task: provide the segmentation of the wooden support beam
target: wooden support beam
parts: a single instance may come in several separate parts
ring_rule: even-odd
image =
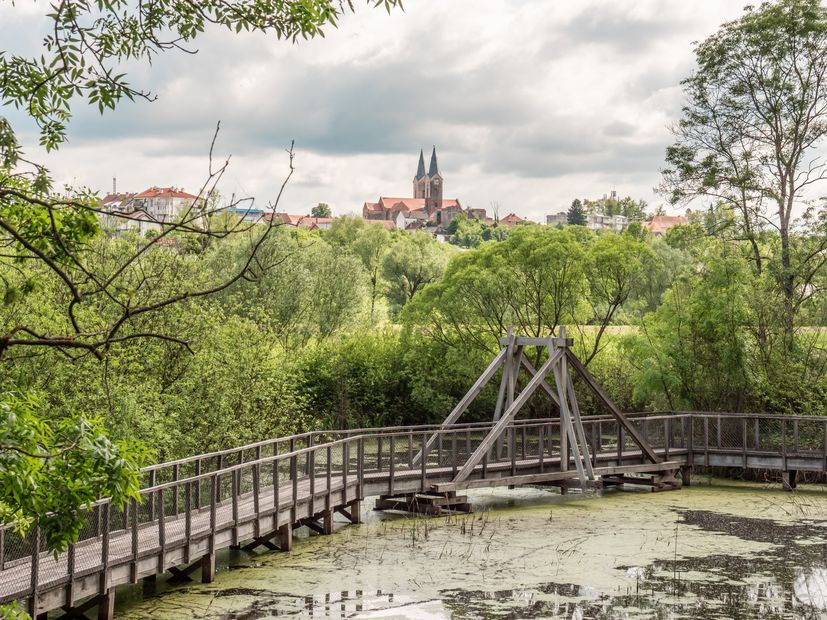
[[[496,478],[488,478],[474,479],[456,482],[435,483],[432,489],[437,492],[445,492],[487,487],[512,485],[517,486],[555,480],[569,480],[575,478],[574,472],[558,472],[552,472],[507,476]],[[617,466],[599,467],[594,470],[596,476],[606,476],[616,474],[646,472],[644,473],[664,472],[679,469],[680,462],[662,462],[655,464],[651,463]]]
[[[594,480],[595,478],[591,461],[591,457],[583,426],[578,403],[577,402],[576,395],[570,373],[566,373],[566,388],[570,405],[571,420],[580,445],[587,476],[589,480]],[[567,365],[564,359],[561,364],[564,368]]]
[[[566,439],[574,450],[575,466],[582,488],[586,488],[587,479],[583,465],[583,458],[581,454],[581,447],[579,445],[573,428],[566,388],[568,381],[568,372],[565,360],[565,356],[562,355],[560,364],[553,366],[553,371],[558,390],[558,398],[560,402],[561,426],[561,444]],[[562,454],[561,456],[561,470],[563,465]],[[566,464],[568,463],[568,455],[566,455]],[[557,352],[565,350],[561,348]],[[593,475],[589,479],[593,479]]]
[[[552,354],[517,397],[502,417],[494,426],[454,478],[454,482],[460,482],[465,480],[488,452],[496,440],[513,420],[517,413],[535,391],[550,369],[563,357],[563,349]]]
[[[457,420],[496,373],[502,364],[506,356],[506,349],[502,349],[475,383],[472,387],[444,420],[440,427],[441,430],[455,423]],[[438,436],[439,432],[435,432],[427,441],[423,451],[428,452]],[[423,450],[420,450],[413,458],[412,463],[414,466],[418,464],[422,458]]]
[[[646,457],[653,463],[661,463],[662,459],[657,455],[642,435],[637,430],[634,426],[629,423],[625,416],[613,402],[594,378],[572,352],[567,349],[565,349],[567,359],[596,395],[603,403],[610,413],[629,434],[637,444]]]
[[[280,526],[278,530],[278,545],[281,550],[287,552],[292,551],[293,541],[293,535],[292,537],[293,530],[291,524],[285,524],[287,525]]]
[[[216,572],[216,557],[215,553],[208,553],[200,559],[201,571],[201,577],[202,583],[211,583],[214,581]]]

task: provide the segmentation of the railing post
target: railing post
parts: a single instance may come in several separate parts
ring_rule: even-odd
[[[258,538],[260,534],[260,465],[257,463],[253,465],[253,498],[255,518],[254,525],[254,537]],[[260,446],[257,450],[257,456],[256,461],[260,460]]]
[[[219,476],[216,474],[211,477],[211,494],[210,509],[210,526],[209,549],[209,553],[214,553],[215,549],[216,517],[219,488]]]
[[[191,487],[189,483],[185,483],[184,491],[185,493],[185,508],[186,512],[185,517],[185,540],[184,563],[190,563],[190,554],[191,540],[192,522],[191,499]],[[178,485],[174,486],[176,493],[175,495],[177,499],[178,491]]]
[[[376,461],[377,471],[382,472],[382,436],[378,434],[376,440],[377,446],[377,450]]]
[[[5,567],[5,526],[0,523],[0,571],[4,571]]]
[[[39,577],[41,534],[40,526],[36,526],[33,530],[31,535],[32,541],[32,551],[30,575],[30,592],[31,594],[29,606],[29,615],[33,618],[37,617],[38,613],[38,606],[39,598],[38,593]]]
[[[158,499],[159,543],[159,551],[157,571],[159,573],[164,572],[166,568],[165,563],[166,532],[165,529],[165,517],[164,490],[162,489],[157,493]]]
[[[240,468],[231,472],[232,515],[233,522],[232,533],[232,545],[237,546],[239,542],[238,539],[239,503],[241,472]]]
[[[99,594],[105,594],[109,588],[109,546],[110,534],[111,506],[108,500],[101,506],[102,514],[102,520],[101,525],[102,533],[101,556],[102,573],[99,586]]]
[[[332,448],[329,442],[326,449],[326,458],[327,462],[326,473],[326,487],[327,485],[326,504],[325,508],[328,512],[331,508],[332,479]]]
[[[457,471],[457,431],[453,429],[451,436],[451,451],[452,471],[452,475],[455,476]]]
[[[130,503],[131,505],[131,546],[132,558],[130,568],[130,577],[132,583],[137,583],[138,571],[137,560],[138,562],[138,504],[136,499],[132,498]]]
[[[394,491],[395,460],[395,436],[392,432],[389,439],[389,494],[393,495]]]
[[[788,471],[787,464],[787,444],[786,419],[782,418],[782,452],[783,470],[784,472]]]
[[[413,466],[413,454],[414,456],[413,447],[413,431],[409,429],[408,434],[408,449],[409,447],[408,456],[408,467],[410,470]]]
[[[311,450],[307,452],[306,465],[309,475],[310,497],[310,516],[315,515],[315,450]]]
[[[360,436],[358,440],[357,449],[357,468],[358,490],[358,496],[359,500],[364,499],[364,460],[365,456],[364,445],[364,436]]]
[[[347,505],[348,493],[348,480],[349,458],[349,448],[350,440],[346,438],[342,444],[342,483],[343,487],[342,492],[343,503]]]
[[[668,416],[664,418],[665,451],[664,454],[664,460],[669,460],[669,453],[671,441],[671,421]]]
[[[427,467],[426,464],[428,457],[427,433],[423,433],[422,442],[422,454],[420,462],[421,490],[425,491],[426,485],[426,471]]]
[[[298,482],[298,463],[297,456],[294,452],[291,457],[290,466],[290,471],[292,482],[292,490],[291,523],[295,523],[297,519]]]

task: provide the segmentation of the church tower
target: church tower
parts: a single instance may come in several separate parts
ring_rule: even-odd
[[[439,172],[436,152],[434,146],[431,157],[427,176],[428,188],[425,198],[425,210],[430,215],[442,208],[443,190],[443,178]],[[424,160],[421,161],[424,169]]]
[[[428,178],[425,171],[424,154],[421,149],[417,171],[413,183],[413,198],[427,198],[429,186],[428,185]]]

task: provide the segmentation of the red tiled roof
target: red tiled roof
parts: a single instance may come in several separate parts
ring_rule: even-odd
[[[108,193],[101,201],[101,205],[105,205],[127,201],[136,195],[133,193]]]
[[[521,222],[526,221],[513,213],[510,214],[501,219],[499,223],[506,226],[513,226]]]
[[[365,202],[363,207],[369,211],[373,211],[377,212],[382,210],[382,207],[377,203]]]
[[[384,209],[394,208],[400,203],[409,210],[415,210],[424,208],[425,204],[425,198],[384,197],[379,198],[379,203],[366,203],[366,205],[377,204]],[[441,208],[455,207],[459,207],[459,201],[456,199],[442,199]]]
[[[284,213],[274,213],[271,217],[281,221],[286,225],[295,227],[302,226],[306,226],[330,224],[333,222],[333,218],[318,218],[307,215],[299,215]]]
[[[368,224],[383,225],[384,228],[388,230],[392,230],[396,228],[396,223],[392,220],[365,220]]]
[[[659,235],[676,226],[689,224],[688,218],[684,216],[653,216],[642,225],[656,235]]]
[[[196,199],[196,196],[172,187],[152,187],[134,196],[134,198],[145,198],[166,197],[192,199]]]

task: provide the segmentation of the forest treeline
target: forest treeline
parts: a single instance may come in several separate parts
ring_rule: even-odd
[[[424,233],[391,232],[356,217],[337,218],[330,230],[310,232],[285,226],[270,233],[258,257],[270,266],[254,281],[241,280],[215,295],[191,299],[150,314],[132,329],[176,335],[177,340],[137,339],[111,344],[103,363],[91,355],[68,356],[57,348],[4,357],[3,392],[25,392],[51,420],[80,414],[103,421],[112,439],[138,440],[151,449],[151,460],[169,459],[294,432],[313,429],[438,422],[486,367],[508,327],[529,335],[555,334],[564,325],[575,339],[577,352],[624,410],[689,409],[823,415],[825,398],[825,269],[817,269],[800,292],[792,335],[786,332],[782,291],[770,269],[756,272],[750,243],[733,238],[733,214],[722,208],[655,239],[637,223],[622,233],[595,233],[581,226],[517,225],[503,240],[483,242],[477,249],[459,250]],[[150,278],[156,294],[223,281],[247,256],[245,248],[261,232],[253,225],[244,235],[211,240],[205,246],[180,242],[149,248],[139,277]],[[41,263],[2,266],[6,289],[2,322],[34,324],[45,333],[66,329],[62,285]],[[103,232],[90,241],[91,266],[100,274],[145,242],[136,235],[116,236]],[[815,221],[807,232],[792,237],[799,270],[811,269],[805,258],[822,250],[827,231]],[[492,387],[471,408],[469,419],[490,417],[495,396]],[[761,251],[770,266],[779,251],[779,235],[767,232],[760,237]],[[531,405],[536,416],[549,411],[540,395]],[[594,409],[583,393],[587,414]]]

